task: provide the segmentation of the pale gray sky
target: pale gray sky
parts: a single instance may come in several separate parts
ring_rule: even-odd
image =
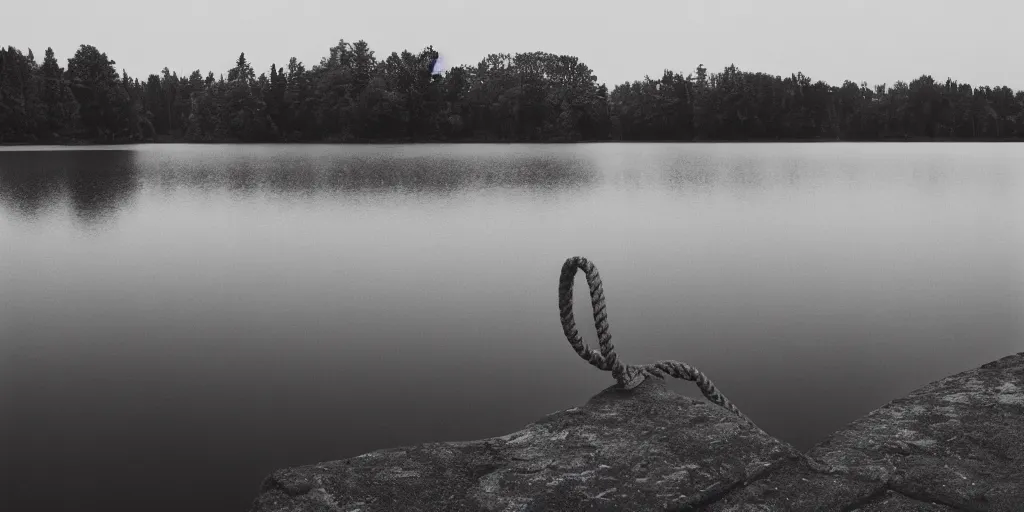
[[[489,53],[539,51],[578,56],[609,86],[648,75],[659,78],[665,68],[688,72],[701,63],[716,72],[733,62],[742,69],[787,76],[797,71],[839,86],[844,79],[890,84],[928,74],[940,81],[950,77],[976,85],[1004,85],[1024,90],[1024,32],[1024,4],[1018,0],[631,0],[627,1],[535,0],[346,1],[338,0],[32,0],[4,6],[5,22],[0,44],[33,49],[40,62],[46,46],[52,46],[63,67],[80,43],[95,45],[140,80],[166,66],[185,76],[194,69],[226,73],[242,50],[259,72],[272,64],[284,65],[292,55],[311,67],[341,38],[351,42],[364,38],[380,59],[403,48],[415,52],[432,43],[448,66],[476,63]]]

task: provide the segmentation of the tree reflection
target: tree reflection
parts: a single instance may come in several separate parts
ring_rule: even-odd
[[[304,195],[350,196],[388,194],[443,196],[459,192],[489,188],[502,188],[524,190],[539,194],[560,193],[590,186],[596,182],[596,174],[590,162],[570,155],[454,155],[422,154],[415,156],[375,153],[339,154],[334,152],[313,156],[296,155],[292,158],[245,156],[226,161],[217,157],[206,163],[181,160],[161,163],[160,168],[146,169],[146,176],[159,176],[155,183],[161,188],[176,189],[180,187],[206,190],[221,189],[246,196],[259,192],[275,196]]]
[[[29,220],[35,220],[43,213],[59,205],[63,188],[60,169],[41,166],[37,163],[42,152],[0,152],[0,204],[6,209]]]
[[[119,211],[132,201],[139,187],[133,151],[127,150],[48,151],[0,152],[0,200],[6,208],[34,221],[43,212],[58,207],[65,199],[75,218],[88,224],[100,224],[114,218]]]
[[[89,224],[99,224],[113,219],[119,211],[132,202],[139,188],[136,170],[133,165],[133,151],[83,151],[81,152],[57,152],[69,153],[66,178],[69,200],[77,219]]]

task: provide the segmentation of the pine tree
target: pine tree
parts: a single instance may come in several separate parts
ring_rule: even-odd
[[[78,113],[78,106],[64,77],[64,71],[59,65],[52,49],[47,47],[43,63],[40,69],[41,87],[41,92],[40,96],[45,108],[45,125],[48,132],[55,133],[65,133],[73,129]]]
[[[254,70],[247,60],[243,51],[237,59],[235,67],[228,71],[228,81],[241,80],[250,85],[255,79]]]

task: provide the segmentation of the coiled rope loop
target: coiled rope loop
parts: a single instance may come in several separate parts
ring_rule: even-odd
[[[633,389],[650,376],[664,379],[665,375],[695,382],[706,398],[749,422],[751,421],[716,388],[712,382],[699,370],[685,363],[670,360],[642,365],[624,365],[618,358],[611,340],[609,329],[606,301],[600,276],[594,264],[584,257],[573,257],[567,259],[562,267],[559,284],[559,302],[560,316],[564,334],[572,347],[580,357],[599,369],[612,372],[613,377],[626,389]],[[573,310],[573,296],[575,275],[578,268],[584,271],[590,290],[590,294],[600,350],[591,349],[584,341],[577,330]]]

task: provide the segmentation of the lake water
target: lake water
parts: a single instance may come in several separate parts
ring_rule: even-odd
[[[161,145],[79,149],[34,148],[0,150],[0,415],[4,496],[21,505],[3,510],[120,511],[245,510],[265,477],[274,468],[350,457],[370,450],[430,441],[467,440],[506,434],[557,410],[579,405],[615,381],[577,357],[563,337],[557,314],[557,280],[564,259],[578,254],[594,260],[603,276],[613,339],[627,364],[674,358],[694,364],[763,429],[803,449],[873,409],[933,380],[1024,349],[1024,144],[683,144],[326,146],[314,145]],[[577,320],[587,341],[595,345],[588,298],[577,295]],[[699,397],[693,383],[676,382],[672,388]]]

